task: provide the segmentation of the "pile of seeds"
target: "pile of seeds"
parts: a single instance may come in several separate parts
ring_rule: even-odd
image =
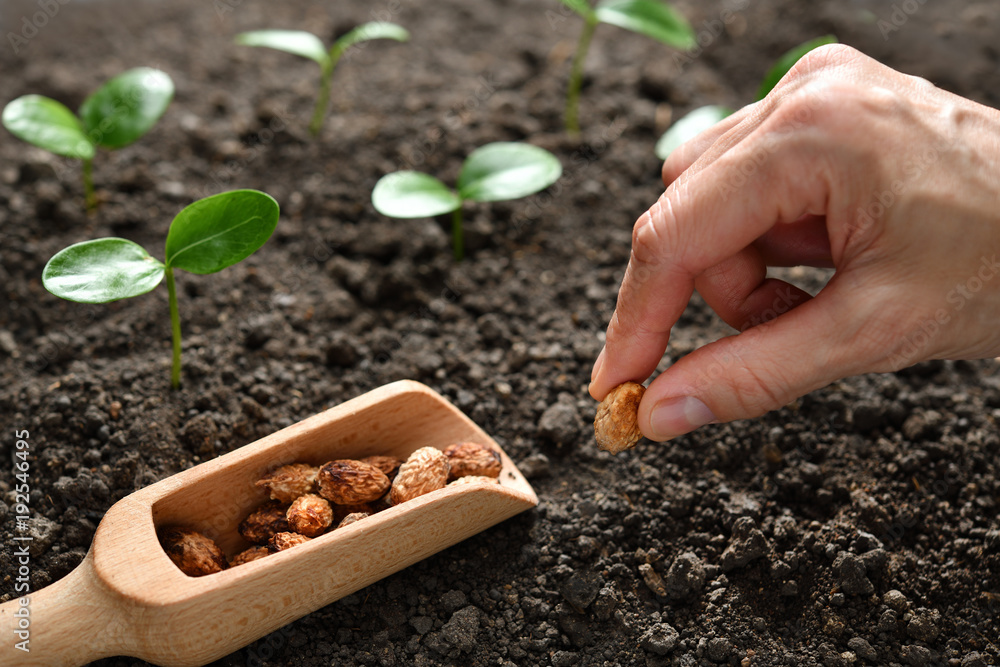
[[[171,560],[188,576],[201,576],[246,563],[309,541],[326,533],[356,522],[378,512],[451,484],[498,483],[502,465],[499,452],[480,443],[464,442],[448,446],[444,451],[431,447],[418,448],[404,461],[391,456],[372,456],[357,460],[351,459],[334,460],[317,467],[302,463],[284,465],[267,474],[255,484],[267,491],[271,500],[255,510],[239,524],[238,531],[245,540],[253,545],[227,561],[223,552],[214,541],[199,532],[177,527],[160,530],[160,542]]]

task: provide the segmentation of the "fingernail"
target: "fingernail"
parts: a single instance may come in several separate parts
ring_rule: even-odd
[[[605,359],[606,347],[602,347],[602,349],[598,356],[593,368],[591,376],[591,382],[593,382],[598,376]]]
[[[718,420],[705,403],[696,398],[689,396],[683,396],[663,400],[654,407],[650,419],[650,426],[656,441],[663,441],[686,433]]]

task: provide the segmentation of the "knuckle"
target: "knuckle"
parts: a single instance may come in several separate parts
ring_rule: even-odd
[[[677,226],[674,221],[668,195],[665,193],[651,208],[638,219],[633,228],[632,239],[631,260],[628,269],[634,271],[639,267],[656,265],[663,261],[665,255],[673,248],[681,247],[677,244]]]
[[[843,64],[862,55],[858,50],[844,44],[837,43],[820,46],[803,55],[793,66],[775,89],[780,93],[779,89],[800,83],[803,79],[807,79],[821,70]]]

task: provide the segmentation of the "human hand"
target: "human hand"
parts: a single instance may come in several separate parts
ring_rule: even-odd
[[[1000,352],[1000,112],[936,88],[923,79],[903,75],[844,45],[831,45],[809,52],[765,99],[745,108],[675,151],[662,167],[666,191],[634,225],[631,255],[603,351],[595,364],[590,391],[598,401],[621,382],[648,378],[666,350],[670,332],[696,289],[724,321],[743,332],[708,344],[677,361],[650,384],[639,407],[638,425],[649,439],[664,441],[708,423],[756,417],[847,375],[896,370],[927,359],[984,359]],[[834,266],[835,276],[815,298],[786,282],[766,278],[767,266]]]

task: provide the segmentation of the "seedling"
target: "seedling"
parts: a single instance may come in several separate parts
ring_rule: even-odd
[[[321,66],[320,86],[313,115],[310,124],[310,131],[315,136],[319,134],[326,114],[331,90],[332,75],[340,58],[348,48],[358,43],[378,39],[391,39],[402,42],[409,39],[409,33],[399,25],[389,22],[378,21],[362,24],[336,40],[328,50],[317,36],[306,31],[288,30],[264,30],[241,33],[235,38],[238,44],[271,48],[314,60]]]
[[[655,152],[659,159],[665,160],[673,150],[733,113],[728,107],[716,105],[708,105],[693,110],[680,119],[661,136],[656,145]],[[806,42],[795,47],[786,53],[769,69],[758,90],[757,101],[763,99],[788,72],[803,55],[820,46],[838,42],[834,35],[827,35]]]
[[[457,183],[457,190],[453,190],[435,177],[417,171],[399,171],[383,176],[372,191],[372,204],[383,215],[396,218],[420,218],[452,213],[452,230],[453,252],[456,261],[462,261],[464,253],[462,206],[466,200],[485,202],[518,199],[540,191],[555,182],[562,174],[562,166],[556,157],[544,149],[524,143],[498,142],[485,145],[473,151],[463,163]]]
[[[234,190],[196,201],[183,209],[171,223],[165,243],[165,263],[153,258],[142,246],[122,238],[109,237],[78,243],[65,248],[52,257],[43,270],[42,283],[49,292],[64,299],[84,303],[106,303],[143,294],[152,290],[166,277],[172,334],[172,358],[171,385],[177,389],[180,384],[181,358],[181,330],[175,284],[174,269],[180,269],[201,275],[215,273],[248,257],[263,245],[274,231],[279,215],[279,205],[267,194],[253,190]]]
[[[58,101],[41,95],[26,95],[9,102],[3,110],[2,123],[9,131],[20,139],[58,155],[81,160],[86,208],[93,211],[97,204],[92,177],[92,162],[98,147],[114,149],[129,145],[147,133],[165,111],[174,94],[174,86],[170,77],[162,71],[149,68],[134,68],[114,77],[87,98],[76,115]]]
[[[594,31],[599,23],[606,23],[650,37],[670,46],[682,49],[691,49],[697,44],[694,32],[686,20],[670,6],[658,0],[604,0],[595,7],[591,6],[589,0],[561,0],[564,4],[582,17],[585,23],[579,39],[573,60],[567,90],[565,112],[565,125],[567,132],[574,135],[579,133],[578,110],[584,63]]]

